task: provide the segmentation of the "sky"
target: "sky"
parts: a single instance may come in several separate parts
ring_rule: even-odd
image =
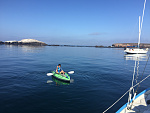
[[[138,30],[139,16],[142,16],[143,8],[144,4],[144,0],[0,0],[0,41],[15,40],[19,40],[27,38],[36,39],[44,42],[48,44],[58,44],[81,45],[111,45],[114,43],[138,43]],[[141,37],[141,43],[150,43],[150,0],[147,0],[145,11],[145,16],[144,16],[142,32]]]

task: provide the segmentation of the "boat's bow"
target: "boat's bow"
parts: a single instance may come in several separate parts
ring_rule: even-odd
[[[134,102],[132,99],[130,103],[131,103],[131,108],[129,109],[127,105],[129,104],[127,103],[119,109],[116,113],[150,113],[150,88],[149,88],[145,90],[140,93],[136,96]]]

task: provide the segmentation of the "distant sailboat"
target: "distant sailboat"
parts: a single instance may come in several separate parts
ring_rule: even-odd
[[[143,20],[145,8],[146,1],[145,0],[143,11],[142,20],[140,23],[140,18],[141,18],[139,15],[139,37],[138,44],[138,48],[131,48],[133,49],[129,48],[125,48],[127,49],[123,51],[126,53],[129,54],[146,54],[148,52],[148,48],[144,49],[140,49],[140,42],[141,32]]]

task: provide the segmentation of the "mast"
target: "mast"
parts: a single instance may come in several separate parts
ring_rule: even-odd
[[[140,45],[140,35],[141,31],[140,26],[141,22],[140,24],[140,19],[141,17],[139,15],[139,35],[138,46],[139,49]]]
[[[142,28],[143,20],[145,9],[146,0],[145,0],[144,5],[143,11],[142,20],[140,24],[140,15],[139,18],[139,35],[138,48],[140,47],[140,40],[141,32]]]

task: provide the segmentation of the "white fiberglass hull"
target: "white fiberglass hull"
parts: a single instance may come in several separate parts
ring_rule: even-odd
[[[140,93],[136,96],[134,101],[130,110],[127,109],[127,103],[119,109],[116,113],[150,113],[150,88],[149,88],[145,90]],[[131,101],[132,103],[132,100]]]
[[[148,51],[148,47],[147,49],[143,49],[135,48],[134,49],[126,48],[127,49],[123,51],[126,52],[128,54],[146,54]]]

